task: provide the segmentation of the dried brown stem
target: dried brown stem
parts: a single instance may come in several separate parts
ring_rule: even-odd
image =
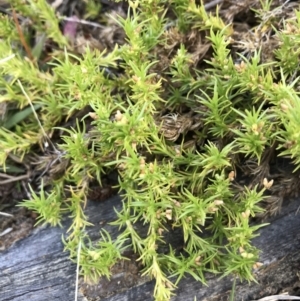
[[[19,23],[18,18],[14,9],[12,9],[12,13],[13,19],[16,25],[17,30],[19,35],[20,40],[29,58],[33,63],[34,59],[34,58],[30,49],[26,41],[22,30]]]
[[[0,180],[0,185],[3,185],[18,181],[22,180],[27,179],[29,178],[29,174],[25,174],[27,175],[23,175],[16,177],[11,178],[7,180],[1,181]]]

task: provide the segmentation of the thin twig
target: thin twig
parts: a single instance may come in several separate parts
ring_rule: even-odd
[[[77,301],[78,297],[78,290],[79,274],[79,267],[80,261],[81,245],[81,238],[79,241],[77,255],[77,259],[76,276],[75,293],[75,301]]]
[[[32,197],[31,193],[28,191],[28,187],[26,186],[24,181],[21,182],[21,183],[23,187],[28,199],[31,199]],[[29,185],[28,182],[27,185]]]
[[[14,177],[10,179],[2,181],[0,181],[0,185],[4,185],[14,182],[22,180],[27,179],[29,178],[29,174],[25,174],[27,175],[23,175],[16,177]]]
[[[8,213],[2,212],[0,212],[0,215],[8,217],[13,217],[13,215]]]
[[[15,178],[14,177],[4,173],[0,173],[0,177],[6,178],[9,179]]]
[[[225,0],[213,0],[215,1],[211,1],[211,2],[204,5],[205,10],[208,10],[223,2]]]
[[[51,140],[46,133],[38,117],[35,109],[31,101],[31,100],[23,87],[22,82],[21,84],[20,80],[17,80],[18,83],[23,93],[31,107],[34,115],[42,131],[44,137],[48,140],[55,151],[58,152],[55,147]]]
[[[0,237],[5,235],[11,232],[12,230],[13,232],[13,227],[12,229],[11,227],[6,229],[0,233]]]
[[[10,159],[19,164],[24,164],[28,170],[28,166],[26,166],[20,158],[13,154],[9,153],[8,156]]]
[[[82,24],[100,28],[105,28],[105,26],[99,24],[99,23],[87,21],[86,20],[76,19],[69,17],[60,16],[59,19],[61,19],[65,21],[68,21]]]
[[[281,5],[284,6],[289,2],[291,1],[289,0],[286,1]]]
[[[21,28],[19,23],[18,18],[14,9],[12,9],[12,13],[14,22],[15,22],[16,28],[18,32],[20,40],[29,58],[33,63],[34,59],[34,58],[30,49],[24,37],[23,32]]]
[[[274,295],[266,297],[256,300],[251,300],[254,301],[269,301],[286,300],[300,300],[300,297],[287,295]]]

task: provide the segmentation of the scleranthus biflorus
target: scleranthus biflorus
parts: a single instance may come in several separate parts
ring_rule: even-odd
[[[205,284],[205,272],[228,274],[250,281],[254,280],[252,269],[258,266],[258,251],[250,242],[264,224],[256,225],[250,222],[252,217],[276,212],[285,192],[290,193],[297,184],[300,162],[298,72],[300,13],[287,3],[278,10],[279,3],[252,1],[251,6],[221,4],[217,7],[199,4],[194,1],[129,1],[126,11],[120,6],[110,15],[93,15],[89,6],[84,7],[85,14],[76,17],[76,27],[72,28],[72,39],[62,32],[62,11],[42,0],[25,2],[15,0],[14,14],[2,13],[0,20],[0,59],[1,105],[0,152],[0,163],[7,175],[18,164],[30,166],[31,197],[21,204],[39,213],[39,221],[57,225],[65,212],[73,219],[64,243],[72,258],[76,260],[78,245],[81,244],[80,269],[86,280],[96,282],[102,276],[109,276],[112,266],[122,258],[124,250],[130,248],[137,253],[144,274],[156,280],[154,295],[156,300],[169,300],[180,280],[187,274]],[[99,242],[92,242],[85,231],[89,223],[84,210],[95,183],[103,187],[105,175],[117,170],[119,178],[116,186],[123,198],[123,207],[113,224],[120,229],[119,235],[113,239],[104,229]],[[175,229],[180,229],[184,246],[179,250],[168,244],[167,235]],[[244,23],[242,27],[235,22],[234,16],[243,13],[250,16],[256,15],[261,24],[254,26],[255,22]],[[272,164],[278,156],[293,169],[294,173],[288,173]],[[134,226],[140,222],[147,227],[147,235],[142,235]],[[86,22],[80,22],[84,17],[93,19]],[[271,42],[275,49],[267,48]],[[101,27],[92,25],[101,22]],[[288,177],[290,181],[279,181]]]

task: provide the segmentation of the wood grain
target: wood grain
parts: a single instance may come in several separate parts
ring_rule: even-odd
[[[7,301],[37,301],[48,300],[63,301],[74,300],[75,291],[76,267],[68,258],[68,254],[63,251],[63,245],[60,239],[65,230],[59,228],[39,227],[30,236],[18,242],[0,255],[0,301]],[[286,290],[293,294],[297,294],[300,289],[299,280],[297,274],[300,269],[300,216],[295,213],[300,205],[300,199],[291,202],[283,208],[282,213],[274,218],[269,226],[262,228],[258,237],[254,239],[253,243],[262,250],[260,261],[264,263],[264,267],[256,274],[258,283],[237,283],[236,290],[236,300],[250,301]],[[136,274],[136,280],[134,277],[124,285],[113,291],[109,291],[110,282],[103,282],[98,288],[90,289],[89,296],[85,297],[83,293],[89,289],[82,285],[79,291],[78,301],[102,300],[109,301],[140,301],[153,300],[152,295],[154,283],[146,278],[141,278],[138,271],[134,269],[135,260],[132,260],[133,266],[124,268],[130,270],[132,275]],[[188,277],[181,281],[173,301],[194,300],[195,295],[198,301],[227,300],[232,286],[232,278],[228,277],[221,280],[208,274],[208,288]],[[114,238],[118,233],[118,229],[108,223],[116,218],[115,213],[111,208],[121,209],[121,200],[117,195],[104,202],[100,203],[90,203],[87,208],[87,214],[95,226],[87,229],[93,241],[99,239],[99,230],[104,227]],[[65,219],[64,223],[65,229],[69,225],[69,221]],[[115,277],[120,277],[121,273]]]

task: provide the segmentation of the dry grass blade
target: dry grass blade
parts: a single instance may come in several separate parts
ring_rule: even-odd
[[[4,185],[14,182],[23,180],[28,179],[30,175],[28,174],[30,173],[16,177],[11,178],[7,180],[0,181],[0,185]]]
[[[13,232],[13,227],[12,229],[11,227],[6,229],[0,233],[0,237],[1,237],[11,232],[12,230]]]
[[[8,213],[2,212],[0,212],[0,215],[9,217],[13,217],[13,215]]]
[[[77,301],[78,299],[78,289],[79,273],[80,262],[81,246],[81,241],[79,241],[77,253],[77,262],[76,273],[76,277],[75,294],[75,299],[73,300]]]
[[[218,5],[219,4],[220,4],[224,1],[222,0],[213,0],[215,1],[211,1],[210,3],[204,5],[205,9],[208,10]]]
[[[286,300],[300,300],[300,297],[295,296],[283,295],[273,295],[271,296],[266,297],[256,300],[251,300],[254,301],[269,301]]]
[[[76,23],[78,23],[91,26],[99,28],[104,28],[106,27],[98,23],[94,22],[92,22],[84,20],[76,19],[68,17],[65,17],[63,16],[59,18],[62,20],[67,21],[68,21]]]
[[[0,64],[5,63],[5,62],[10,60],[11,59],[15,57],[15,54],[12,54],[0,60]]]

